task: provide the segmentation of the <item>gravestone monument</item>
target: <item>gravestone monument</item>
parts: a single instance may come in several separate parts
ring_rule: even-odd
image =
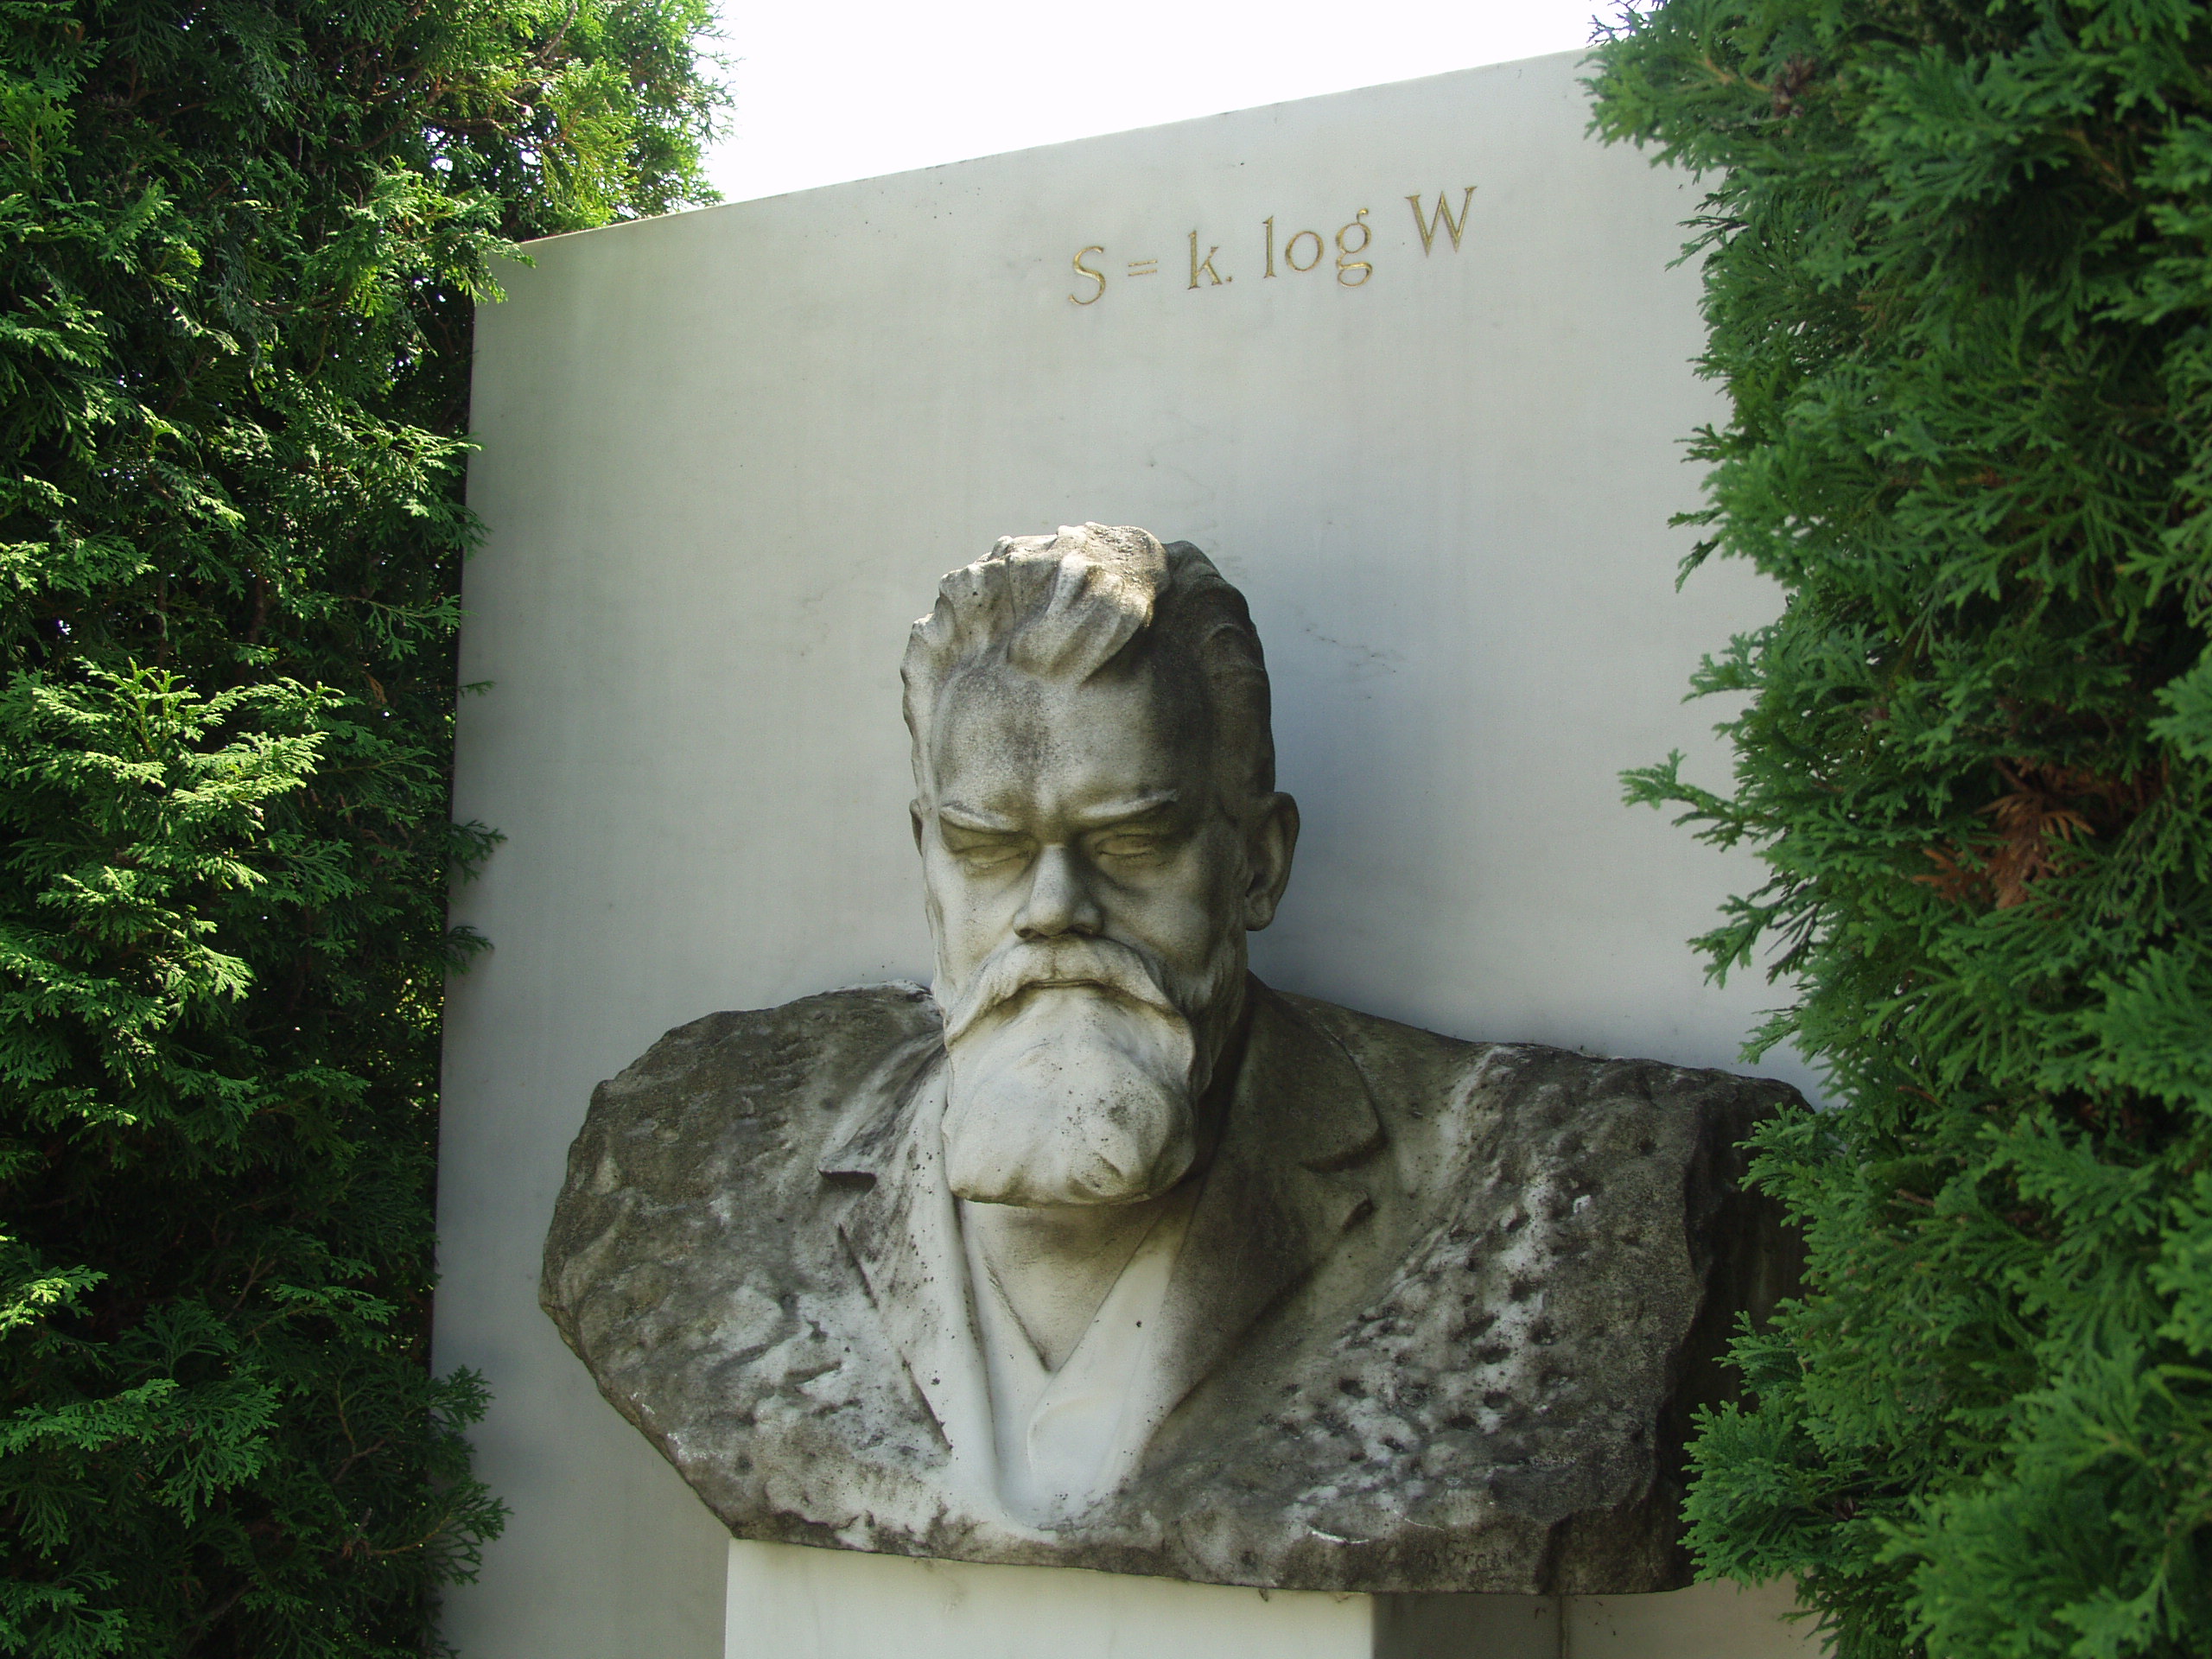
[[[1684,942],[1758,872],[1619,804],[1618,772],[1680,749],[1709,783],[1727,764],[1681,691],[1700,654],[1772,615],[1774,593],[1741,569],[1673,588],[1695,485],[1679,441],[1709,417],[1694,271],[1672,269],[1695,187],[1592,142],[1571,57],[1458,74],[545,240],[479,315],[470,497],[489,534],[466,572],[455,811],[505,837],[453,910],[493,944],[448,995],[436,1363],[481,1370],[493,1399],[474,1443],[511,1522],[442,1618],[467,1659],[1033,1659],[1044,1629],[1055,1659],[1774,1659],[1807,1650],[1770,1594],[1678,1583],[1667,1493],[1714,1319],[1765,1294],[1757,1232],[1734,1224],[1730,1141],[1777,1090],[1726,1072],[1776,994],[1752,977],[1713,988]],[[1037,741],[1111,734],[1096,760],[1164,755],[1162,817],[1216,806],[1187,937],[1082,915],[1080,874],[1166,853],[1146,820],[1117,855],[1008,796],[1014,707],[971,695],[969,654],[1083,663],[1145,606],[1160,630],[1194,593],[1262,639],[1275,778],[1260,772],[1255,643],[1239,696],[1165,699],[1116,677],[1036,676]],[[901,652],[943,574],[1014,534],[1001,563],[1042,569],[1056,524],[1118,597],[1063,641],[959,626],[916,659],[925,765],[899,719]],[[1100,1117],[1059,1095],[1025,1022],[1048,1015],[1122,1068]],[[1001,842],[1066,925],[993,969],[1016,925],[988,874]],[[916,803],[937,923],[917,901]]]

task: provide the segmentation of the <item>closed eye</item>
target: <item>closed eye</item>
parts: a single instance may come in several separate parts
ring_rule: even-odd
[[[1093,851],[1097,855],[1112,858],[1134,858],[1145,856],[1159,852],[1164,846],[1167,838],[1164,834],[1152,831],[1117,830],[1106,835],[1093,842]]]
[[[983,872],[1003,868],[1027,860],[1032,849],[1027,838],[988,836],[963,832],[945,834],[944,839],[947,850],[970,871]]]

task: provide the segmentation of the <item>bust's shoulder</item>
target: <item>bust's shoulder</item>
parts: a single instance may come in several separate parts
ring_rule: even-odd
[[[571,1151],[543,1250],[540,1303],[618,1409],[658,1444],[724,1516],[775,1516],[765,1483],[802,1457],[795,1446],[869,1443],[926,1462],[931,1426],[907,1408],[898,1357],[861,1313],[866,1303],[836,1226],[855,1188],[823,1177],[823,1152],[895,1103],[942,1048],[938,1007],[920,986],[891,983],[835,991],[770,1008],[714,1014],[670,1031],[620,1075],[599,1085]]]
[[[1320,1000],[1269,988],[1269,995],[1298,1021],[1321,1033],[1348,1055],[1373,1084],[1376,1077],[1411,1068],[1449,1073],[1478,1065],[1494,1045],[1459,1039]]]
[[[662,1255],[736,1239],[768,1215],[788,1218],[815,1200],[820,1154],[881,1110],[940,1047],[941,1016],[924,988],[902,982],[838,989],[771,1008],[716,1013],[671,1030],[626,1069],[595,1088],[585,1121],[573,1144],[546,1250],[550,1286],[565,1262],[635,1236]],[[739,1192],[747,1202],[733,1210],[728,1198]]]
[[[593,1114],[673,1109],[709,1097],[769,1108],[829,1096],[841,1098],[880,1065],[887,1053],[935,1038],[942,1025],[938,1007],[925,988],[909,981],[830,990],[770,1008],[715,1013],[670,1030],[620,1075],[600,1084],[593,1097]]]
[[[1459,1038],[1309,997],[1274,991],[1280,1001],[1347,1052],[1380,1101],[1408,1097],[1417,1107],[1427,1097],[1443,1094],[1526,1120],[1536,1116],[1563,1126],[1568,1118],[1615,1115],[1626,1109],[1664,1113],[1685,1110],[1719,1120],[1716,1128],[1743,1128],[1800,1097],[1788,1084],[1715,1069],[1687,1067],[1657,1060],[1600,1057],[1541,1044],[1472,1040]]]

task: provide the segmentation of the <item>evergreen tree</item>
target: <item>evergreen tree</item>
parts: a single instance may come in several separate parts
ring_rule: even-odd
[[[501,1515],[469,1470],[461,1428],[483,1408],[476,1379],[429,1375],[430,1206],[441,980],[471,944],[445,931],[445,882],[485,851],[488,835],[448,823],[458,563],[473,532],[461,499],[472,308],[512,240],[704,200],[698,158],[719,99],[697,56],[706,0],[0,0],[0,1654],[394,1655],[423,1651],[435,1586],[467,1571]]]
[[[1826,1070],[1833,1109],[1790,1117],[1762,1134],[1759,1178],[1802,1218],[1811,1251],[1808,1290],[1770,1330],[1738,1343],[1747,1403],[1708,1419],[1695,1452],[1694,1544],[1707,1571],[1744,1579],[1794,1573],[1848,1658],[2201,1656],[2212,1651],[2212,9],[2190,0],[1667,0],[1621,18],[1596,60],[1597,126],[1699,172],[1712,192],[1695,228],[1710,333],[1704,367],[1729,393],[1730,417],[1695,442],[1711,468],[1698,551],[1750,559],[1783,589],[1781,618],[1708,660],[1695,689],[1738,699],[1733,790],[1709,792],[1665,765],[1630,776],[1631,798],[1680,805],[1710,841],[1757,848],[1769,874],[1701,944],[1720,972],[1766,962],[1795,991],[1758,1044],[1795,1043]]]

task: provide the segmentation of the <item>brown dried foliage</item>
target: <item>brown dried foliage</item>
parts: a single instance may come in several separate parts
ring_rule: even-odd
[[[2112,835],[2136,817],[2162,785],[2162,776],[2152,772],[2117,778],[2085,768],[2047,766],[2022,761],[1999,761],[1996,767],[2009,791],[1979,810],[1994,822],[1994,834],[1922,849],[1936,870],[1913,879],[1950,902],[2004,910],[2027,902],[2037,883],[2062,870],[2067,849],[2082,838]]]

